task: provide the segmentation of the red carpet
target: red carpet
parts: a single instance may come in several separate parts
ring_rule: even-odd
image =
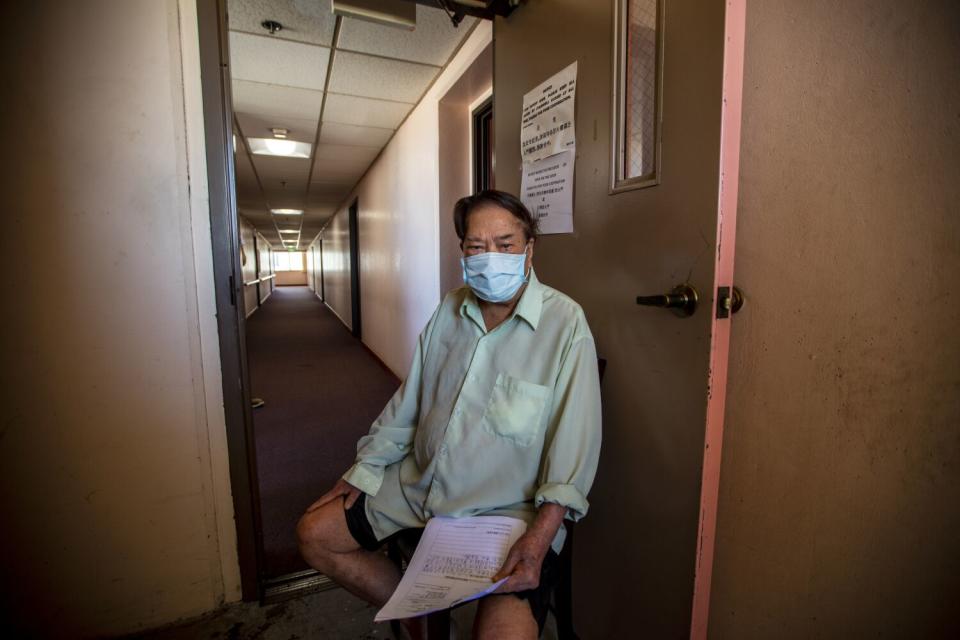
[[[307,287],[297,287],[278,287],[264,305],[250,317],[247,327],[247,346],[253,396],[265,399],[265,406],[254,410],[254,424],[260,488],[266,577],[274,577],[308,568],[298,555],[294,527],[306,507],[334,484],[337,478],[352,464],[357,440],[365,434],[399,384]]]

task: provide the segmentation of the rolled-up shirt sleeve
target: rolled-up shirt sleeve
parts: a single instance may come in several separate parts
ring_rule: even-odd
[[[403,459],[411,449],[419,418],[424,344],[425,337],[421,335],[407,378],[395,393],[373,425],[368,434],[358,441],[356,461],[341,478],[370,496],[376,496],[382,483],[385,467]]]
[[[588,333],[574,340],[564,357],[555,388],[551,419],[548,424],[543,458],[534,503],[539,508],[545,501],[567,507],[567,518],[577,521],[587,513],[588,507],[587,495],[592,485],[598,465],[601,440],[601,410],[599,380],[596,352],[593,338]]]

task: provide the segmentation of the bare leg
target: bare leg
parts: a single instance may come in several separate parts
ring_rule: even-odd
[[[349,531],[346,522],[342,498],[331,502],[303,516],[297,526],[300,553],[309,565],[332,579],[355,595],[377,606],[384,605],[399,583],[401,575],[399,569],[382,553],[368,551],[360,547]]]
[[[495,640],[506,638],[513,640],[536,640],[540,632],[528,602],[517,597],[509,595],[484,596],[480,601],[477,614],[474,622],[473,637],[477,640]]]

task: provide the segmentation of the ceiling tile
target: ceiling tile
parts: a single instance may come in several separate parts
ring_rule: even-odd
[[[275,119],[280,120],[289,119],[318,121],[323,95],[320,91],[234,80],[233,85],[233,105],[235,111],[257,116],[270,120]]]
[[[290,184],[301,182],[304,189],[306,179],[309,174],[310,164],[309,158],[292,158],[260,155],[256,155],[253,160],[258,173],[265,186],[270,181],[287,180]]]
[[[317,90],[323,90],[330,52],[329,48],[278,39],[268,36],[252,35],[239,32],[230,32],[231,77],[235,79]]]
[[[342,24],[338,47],[345,49],[441,66],[445,64],[458,44],[466,35],[475,21],[474,17],[465,19],[458,28],[453,27],[445,12],[437,8],[431,8],[417,5],[416,28],[412,31],[345,17]]]
[[[335,93],[416,103],[439,71],[438,67],[391,60],[347,52],[338,52],[335,58],[329,90]]]
[[[294,216],[274,215],[273,218],[279,228],[287,228],[296,227],[301,224],[301,216]]]
[[[248,137],[271,137],[270,129],[274,127],[281,127],[289,130],[288,139],[305,142],[313,144],[316,136],[317,118],[310,119],[290,118],[280,118],[237,112],[236,115],[244,135]]]
[[[294,186],[288,184],[285,188],[278,183],[264,184],[264,195],[269,208],[275,209],[279,208],[298,209],[305,209],[305,199],[306,187],[305,183]]]
[[[373,147],[382,148],[394,133],[394,129],[357,126],[332,122],[327,122],[321,127],[320,143]]]
[[[378,155],[379,150],[375,148],[344,145],[328,144],[322,144],[317,147],[315,155],[317,160],[331,160],[347,163],[360,162],[367,165]]]
[[[332,94],[328,94],[324,115],[324,123],[330,122],[396,129],[413,106],[409,104]]]
[[[313,166],[313,179],[329,182],[351,182],[355,185],[370,165],[370,161],[353,158],[318,158]],[[352,147],[357,150],[364,147]]]
[[[325,202],[331,199],[340,199],[346,196],[352,188],[355,183],[347,181],[339,182],[327,182],[312,180],[310,188],[310,193],[308,197],[308,205],[312,205],[317,202]]]
[[[335,23],[329,1],[305,0],[228,0],[229,29],[256,33],[268,33],[260,24],[265,20],[272,20],[281,23],[284,27],[274,37],[330,46],[332,40]]]

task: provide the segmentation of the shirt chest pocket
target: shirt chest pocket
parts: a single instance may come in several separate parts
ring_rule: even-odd
[[[530,446],[539,434],[542,419],[551,393],[548,387],[521,380],[501,372],[499,373],[483,418],[483,424],[486,429],[521,446]]]

